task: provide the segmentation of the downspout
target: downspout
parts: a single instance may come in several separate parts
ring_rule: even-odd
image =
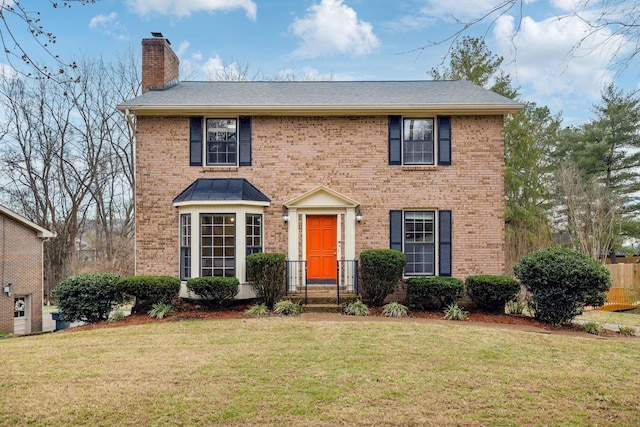
[[[138,274],[137,273],[137,236],[136,213],[136,191],[135,187],[136,183],[137,167],[137,163],[135,153],[135,147],[134,149],[134,156],[133,160],[134,166],[134,186],[133,190],[134,216],[134,275]],[[136,124],[131,113],[127,107],[124,112],[125,117],[128,123],[133,135],[134,144],[135,144]]]

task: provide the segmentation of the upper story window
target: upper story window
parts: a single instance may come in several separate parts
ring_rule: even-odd
[[[216,119],[208,118],[206,121],[206,128],[205,132],[206,138],[206,165],[236,165],[237,161],[237,119]]]
[[[452,148],[451,129],[451,117],[441,116],[435,118],[421,117],[414,117],[388,116],[388,165],[405,165],[409,166],[432,165],[448,166],[452,164],[451,157]]]
[[[432,118],[405,118],[403,122],[403,163],[407,165],[430,165],[434,164],[434,131],[433,124],[434,122]]]
[[[190,118],[189,151],[189,166],[251,166],[252,161],[251,144],[251,117],[242,116],[237,118],[212,118],[194,117]]]

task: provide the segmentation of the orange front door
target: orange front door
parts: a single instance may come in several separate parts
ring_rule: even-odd
[[[335,283],[337,278],[336,276],[337,264],[337,215],[310,215],[306,217],[306,246],[307,272],[308,279],[310,283]]]

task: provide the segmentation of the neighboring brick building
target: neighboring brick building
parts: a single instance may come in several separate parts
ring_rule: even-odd
[[[143,88],[159,88],[118,106],[136,130],[136,274],[168,274],[185,278],[206,275],[226,275],[245,280],[245,255],[256,251],[285,252],[289,261],[306,261],[308,283],[336,283],[337,276],[349,283],[349,267],[362,250],[392,247],[409,255],[406,275],[452,275],[462,279],[471,274],[505,274],[503,114],[518,111],[523,105],[464,81],[345,82],[177,82],[177,72],[158,72],[154,69],[177,70],[177,59],[163,38],[143,40]],[[246,288],[239,297],[251,295]]]
[[[4,207],[0,206],[0,292],[0,332],[23,334],[38,332],[42,331],[43,266],[43,239],[54,237],[53,233],[37,225]]]

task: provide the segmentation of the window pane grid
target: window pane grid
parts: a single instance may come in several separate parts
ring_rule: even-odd
[[[406,275],[435,275],[435,211],[409,211],[404,213],[404,252],[407,257],[407,264],[405,270]]]
[[[191,278],[191,214],[184,214],[180,216],[181,223],[180,248],[180,273],[181,279]]]
[[[262,252],[262,215],[258,214],[246,214],[246,255]]]
[[[403,164],[434,164],[434,147],[433,124],[433,119],[404,119],[403,126]]]
[[[237,124],[235,119],[206,119],[206,156],[208,165],[235,165],[237,156]]]
[[[235,277],[235,214],[201,214],[201,276]]]

